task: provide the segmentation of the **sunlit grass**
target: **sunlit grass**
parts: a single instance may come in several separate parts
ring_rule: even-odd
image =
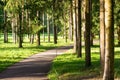
[[[30,56],[34,54],[48,50],[54,48],[61,46],[65,46],[71,44],[70,40],[67,44],[62,38],[63,37],[59,37],[58,40],[58,44],[54,44],[53,41],[52,37],[51,40],[50,44],[49,42],[48,44],[47,40],[46,38],[46,42],[43,42],[41,39],[41,44],[40,46],[36,46],[36,41],[34,44],[30,44],[28,38],[24,38],[23,48],[18,48],[18,44],[16,44],[12,43],[12,39],[13,38],[9,37],[9,42],[7,43],[3,43],[3,37],[0,37],[0,72],[4,70],[9,66],[17,62]]]
[[[73,51],[71,50],[68,52],[62,55],[57,57],[53,62],[52,68],[51,71],[50,71],[48,76],[50,80],[78,80],[85,79],[85,80],[90,78],[90,80],[91,80],[92,76],[93,78],[94,76],[95,80],[100,79],[102,78],[101,74],[100,63],[100,52],[99,47],[100,46],[96,45],[92,47],[91,52],[92,66],[88,68],[85,68],[85,61],[84,46],[82,49],[83,53],[82,51],[83,55],[82,58],[77,58],[77,56],[71,52]],[[115,79],[120,78],[120,65],[119,67],[120,59],[120,47],[115,47],[115,78],[117,78]]]

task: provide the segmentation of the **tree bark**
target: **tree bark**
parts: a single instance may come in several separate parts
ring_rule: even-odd
[[[16,45],[17,41],[17,33],[16,35],[17,31],[18,20],[17,22],[18,18],[13,17],[12,20],[11,24],[12,28],[12,31],[13,43],[15,43]]]
[[[45,28],[43,28],[43,42],[45,42]],[[45,13],[43,13],[43,26],[45,26],[44,22],[45,20],[44,15],[45,17]]]
[[[18,35],[19,41],[19,48],[23,47],[22,44],[22,12],[19,12],[19,31]]]
[[[73,16],[74,24],[74,51],[76,54],[77,50],[77,21],[76,8],[76,0],[74,0],[73,4],[74,10]]]
[[[105,28],[106,26],[105,31],[106,31],[105,34],[106,32],[105,37],[105,45],[106,43],[105,48],[105,64],[104,71],[103,80],[114,80],[114,19],[113,14],[114,16],[113,12],[113,8],[114,0],[105,0]]]
[[[56,19],[55,12],[53,14],[53,25],[54,37],[54,44],[57,44],[57,32]],[[55,11],[56,9],[56,0],[53,0],[53,10]]]
[[[4,9],[4,43],[7,43],[8,41],[8,35],[7,22],[7,13]],[[6,0],[5,0],[5,4],[6,4]]]
[[[90,43],[90,31],[91,27],[90,24],[91,24],[90,21],[91,23],[90,18],[91,20],[90,15],[90,0],[85,0],[85,66],[87,67],[91,66],[91,56]]]
[[[77,35],[78,33],[77,37],[78,43],[77,42],[78,46],[77,55],[78,57],[82,57],[82,46],[81,41],[82,43],[81,36],[82,38],[81,31],[81,27],[82,29],[81,24],[81,0],[78,0],[78,28]]]
[[[40,46],[40,30],[38,30],[36,37],[37,35],[37,40],[36,38],[37,42],[37,46]],[[39,18],[39,11],[37,11],[37,18]],[[36,24],[39,25],[39,23]],[[39,26],[38,25],[38,27],[39,27]]]
[[[33,44],[34,42],[34,34],[31,34],[30,37],[30,43]]]
[[[71,0],[70,5],[70,20],[69,18],[70,22],[70,28],[69,26],[70,30],[70,40],[73,41],[73,5],[72,0]]]
[[[105,58],[105,13],[104,0],[100,0],[100,59],[102,72],[104,72],[104,68]]]
[[[54,22],[54,44],[57,44],[57,28]],[[55,21],[54,21],[55,22]]]
[[[48,13],[47,16],[47,28],[48,38],[48,42],[50,42],[50,23]]]

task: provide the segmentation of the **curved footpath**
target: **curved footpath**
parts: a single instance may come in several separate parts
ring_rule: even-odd
[[[56,56],[61,54],[72,48],[72,46],[63,46],[65,47],[56,48],[58,49],[53,49],[43,52],[36,54],[30,57],[19,62],[8,68],[4,71],[1,73],[0,74],[0,80],[48,80],[47,75],[50,69],[52,62],[52,61]]]

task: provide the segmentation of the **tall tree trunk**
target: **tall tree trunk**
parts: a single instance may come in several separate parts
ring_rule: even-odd
[[[54,36],[54,44],[57,44],[57,27],[55,21],[56,23],[56,19],[55,12],[53,14],[53,24]],[[57,10],[56,9],[56,0],[53,0],[53,11]]]
[[[70,27],[69,25],[70,30],[69,35],[70,33],[70,40],[73,41],[73,5],[72,0],[71,0],[70,5],[70,14],[69,18],[70,16],[69,23]]]
[[[85,24],[85,66],[88,67],[91,65],[91,56],[90,43],[90,30],[91,26],[89,25],[91,24],[90,21],[91,23],[90,18],[91,20],[90,15],[90,2],[92,1],[88,0],[85,0],[85,21],[86,19]]]
[[[30,37],[30,43],[33,44],[34,42],[34,34],[31,34]]]
[[[54,44],[57,44],[57,28],[55,24],[55,20],[54,22]]]
[[[38,31],[36,37],[37,35],[37,40],[36,38],[37,42],[37,46],[40,46],[40,30]],[[37,11],[37,18],[39,18],[39,11]],[[38,23],[37,24],[38,26]]]
[[[19,48],[23,47],[22,44],[22,12],[19,12],[19,29],[18,34],[19,44]]]
[[[13,43],[15,43],[16,45],[17,41],[17,33],[16,35],[17,31],[17,22],[18,18],[14,18],[16,17],[12,18],[11,27],[12,25],[12,31]]]
[[[7,43],[8,41],[8,35],[7,22],[7,13],[4,9],[4,43]],[[6,4],[6,0],[5,0],[5,4]]]
[[[48,42],[50,42],[50,23],[48,13],[47,16],[47,28],[48,38]]]
[[[77,21],[76,8],[76,0],[74,0],[73,4],[74,10],[73,16],[74,24],[74,51],[76,54],[77,50]]]
[[[105,64],[104,71],[103,80],[114,80],[114,17],[112,16],[114,16],[113,12],[113,8],[114,0],[105,0],[105,28],[106,26],[105,31],[106,31],[105,34],[106,32],[105,36],[106,34],[105,39],[105,45],[106,43],[105,48]]]
[[[45,42],[45,28],[43,28],[43,42]],[[44,12],[43,15],[43,26],[45,26],[44,22],[45,20],[45,16],[44,18],[45,14]]]
[[[38,31],[36,37],[37,35],[36,39],[37,37],[36,42],[37,40],[37,46],[40,46],[40,31]]]
[[[105,13],[104,0],[100,0],[100,58],[102,73],[104,70],[105,56]]]
[[[67,44],[67,27],[65,22],[64,24],[64,29],[65,41]]]
[[[82,57],[82,48],[81,41],[82,43],[81,36],[82,38],[81,31],[81,0],[78,0],[78,26],[77,30],[78,28],[77,35],[78,33],[77,38],[78,42],[77,45],[78,43],[78,48],[77,53],[78,57]]]

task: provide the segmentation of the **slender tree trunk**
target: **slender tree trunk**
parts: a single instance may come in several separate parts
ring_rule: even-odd
[[[74,22],[74,51],[76,54],[77,50],[77,21],[76,8],[76,0],[74,0],[73,6],[74,8],[73,18]]]
[[[86,19],[85,24],[85,66],[87,67],[91,66],[91,56],[90,43],[90,30],[91,26],[89,25],[91,24],[90,21],[91,23],[90,18],[91,20],[90,15],[90,0],[85,0],[85,21]]]
[[[25,28],[24,24],[25,26],[24,21],[25,23],[24,14],[25,12],[23,8],[22,11],[22,30],[21,31],[22,35],[21,33],[22,38],[21,36],[22,40],[22,44],[24,41],[23,42],[24,37],[23,35],[24,33],[24,26]],[[24,4],[24,3],[23,2],[23,4]]]
[[[54,36],[54,44],[57,44],[57,27],[55,22],[56,20],[55,12],[53,14],[53,24]],[[55,11],[56,9],[56,0],[54,0],[53,3],[53,10]]]
[[[7,22],[7,13],[4,9],[4,43],[7,43],[8,41],[8,35]],[[5,4],[6,4],[6,0],[5,0]]]
[[[54,44],[57,44],[57,28],[54,22]],[[55,22],[55,21],[54,21]]]
[[[82,57],[82,46],[81,41],[82,43],[81,36],[82,38],[81,31],[81,0],[78,0],[78,29],[77,27],[78,31],[77,34],[78,34],[77,38],[78,42],[77,45],[78,43],[78,48],[77,53],[78,57]]]
[[[67,44],[67,27],[65,22],[64,27],[64,31],[65,37],[65,41]]]
[[[40,46],[40,30],[38,31],[36,37],[37,35],[37,46]],[[37,11],[37,19],[39,16],[39,11]],[[38,23],[37,24],[38,26]]]
[[[15,21],[16,21],[15,28],[15,43],[19,42],[18,37],[19,29],[18,31],[19,27],[19,16],[18,15],[14,15],[16,16]]]
[[[47,13],[47,28],[48,38],[48,42],[50,42],[50,26],[49,17]]]
[[[104,68],[105,58],[105,13],[104,0],[100,0],[100,57],[101,61],[100,59],[102,72],[104,72]]]
[[[105,64],[104,71],[103,80],[114,80],[114,19],[113,14],[114,16],[113,12],[113,8],[114,0],[105,0],[105,28],[106,26],[105,31],[106,31],[105,34],[106,32],[105,36],[106,34],[105,39],[105,45],[106,43],[105,48]]]
[[[34,42],[34,34],[31,34],[30,37],[30,43],[33,44]]]
[[[71,2],[71,39],[73,42],[73,4]]]
[[[16,30],[17,26],[17,18],[12,18],[11,27],[12,25],[12,31],[13,43],[15,43],[16,45],[17,41],[17,33],[16,35],[17,29]]]
[[[70,14],[69,18],[70,16],[69,23],[70,27],[69,25],[70,30],[69,34],[70,36],[70,40],[73,41],[73,4],[72,0],[71,0],[70,5]]]
[[[45,28],[43,28],[43,42],[45,42]],[[44,16],[45,14],[43,12],[43,26],[45,26],[44,22],[45,20]]]
[[[40,31],[38,31],[36,36],[37,36],[36,42],[37,40],[37,46],[40,46]]]
[[[19,48],[23,47],[22,44],[22,12],[20,12],[19,15],[19,31],[18,35],[19,43]]]

